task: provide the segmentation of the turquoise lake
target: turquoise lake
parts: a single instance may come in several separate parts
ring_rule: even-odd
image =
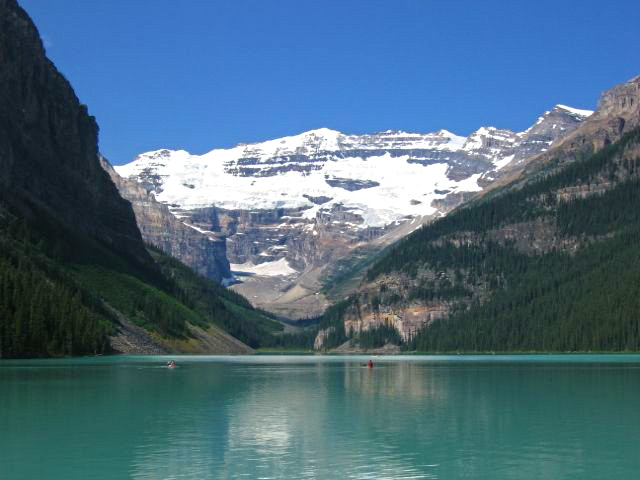
[[[48,360],[0,361],[0,479],[237,479],[628,479],[640,477],[640,355],[548,355],[544,356],[406,356],[374,358],[374,369],[361,366],[371,357],[307,356],[176,356],[127,356]],[[162,365],[170,358],[175,358],[179,366],[171,371]]]

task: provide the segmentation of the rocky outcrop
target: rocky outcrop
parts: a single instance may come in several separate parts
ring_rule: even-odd
[[[381,327],[391,327],[398,331],[403,342],[408,342],[423,328],[435,320],[448,316],[452,305],[448,302],[428,302],[423,304],[417,303],[390,305],[373,305],[369,302],[360,302],[348,307],[343,316],[344,330],[347,336],[351,338],[364,331]],[[318,331],[314,341],[314,350],[322,350],[328,337],[336,328],[332,326]],[[335,351],[358,351],[358,347],[349,343]]]
[[[315,337],[314,344],[314,350],[321,350],[326,341],[329,336],[336,329],[333,327],[327,327],[329,328],[319,330]]]
[[[138,226],[144,240],[183,262],[201,275],[214,279],[221,282],[231,277],[229,263],[226,254],[226,246],[225,237],[216,232],[209,231],[182,220],[170,212],[167,206],[156,201],[153,193],[148,192],[144,187],[136,182],[121,178],[105,158],[101,157],[101,164],[119,190],[122,197],[131,202]]]
[[[446,302],[434,302],[427,304],[420,304],[401,306],[385,306],[373,309],[370,305],[366,305],[359,309],[349,310],[344,317],[345,332],[350,336],[377,327],[386,326],[395,328],[399,333],[403,341],[407,342],[422,328],[434,320],[446,316],[451,308]]]
[[[551,164],[555,168],[574,161],[584,156],[599,150],[605,146],[617,141],[626,133],[640,126],[640,75],[603,93],[598,103],[597,110],[576,128],[565,136],[558,139],[554,142],[551,149],[534,157],[522,168],[516,165],[512,165],[504,170],[506,182],[515,180],[528,181],[536,177],[536,172],[547,170]],[[496,182],[495,188],[502,186],[505,182]]]
[[[618,85],[607,91],[601,96],[595,116],[592,119],[592,123],[596,121],[602,121],[612,124],[621,124],[623,131],[628,131],[632,128],[640,123],[640,75],[620,85]]]
[[[121,254],[132,261],[151,264],[151,259],[145,249],[130,205],[118,195],[117,190],[99,164],[97,147],[98,127],[94,118],[88,114],[86,106],[80,103],[71,86],[46,56],[38,33],[32,21],[14,0],[0,0],[0,102],[0,188],[2,199],[26,217],[31,217],[42,211],[66,225],[73,226],[73,230],[88,235],[96,241]]]
[[[594,114],[584,124],[561,142],[557,146],[564,152],[581,151],[585,148],[592,150],[597,150],[620,139],[623,134],[630,131],[640,125],[640,76],[603,93]]]

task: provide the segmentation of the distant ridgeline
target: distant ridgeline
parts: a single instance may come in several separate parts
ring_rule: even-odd
[[[321,320],[315,348],[330,349],[349,341],[352,347],[369,348],[395,343],[409,350],[437,352],[470,351],[609,351],[640,350],[640,104],[640,77],[605,93],[598,112],[569,138],[533,162],[528,170],[509,184],[424,227],[392,246],[369,270],[357,293],[329,309]]]
[[[144,245],[129,203],[123,200],[98,160],[96,123],[76,97],[70,85],[46,57],[37,30],[28,16],[13,0],[0,0],[0,357],[24,357],[91,354],[111,351],[115,339],[130,352],[247,352],[253,347],[281,342],[272,335],[283,328],[280,323],[257,311],[242,297],[195,274],[182,264],[151,248]]]

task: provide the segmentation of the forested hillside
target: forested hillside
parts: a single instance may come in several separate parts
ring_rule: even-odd
[[[640,140],[640,131],[636,130],[617,143],[544,179],[457,213],[415,235],[370,270],[370,279],[395,270],[415,275],[419,266],[454,271],[453,281],[446,279],[438,284],[449,293],[452,284],[461,290],[482,287],[479,295],[459,295],[460,303],[448,318],[435,320],[410,340],[411,348],[430,351],[481,350],[637,350],[640,346],[639,312],[640,302],[640,186],[636,169]],[[535,222],[548,225],[552,234],[545,248],[524,253],[515,239],[496,236],[502,226],[517,222]],[[477,241],[467,239],[458,243],[450,236],[460,232],[472,232]],[[560,198],[564,189],[578,187],[585,189],[566,199]],[[446,298],[433,290],[428,290],[436,298]]]
[[[0,189],[0,357],[21,357],[92,354],[111,351],[111,337],[124,336],[122,344],[132,351],[212,351],[220,353],[244,352],[271,340],[273,332],[282,329],[281,324],[253,309],[245,299],[195,274],[179,263],[144,245],[129,203],[120,197],[116,188],[99,163],[97,145],[98,127],[67,81],[46,57],[37,31],[28,15],[12,0],[0,0]],[[127,338],[126,332],[137,331],[137,338]]]
[[[228,333],[253,348],[271,342],[272,334],[282,329],[280,324],[253,309],[245,299],[209,280],[199,276],[177,261],[149,247],[155,263],[146,270],[135,267],[97,242],[45,221],[34,225],[14,215],[3,201],[0,222],[0,357],[26,357],[104,353],[111,351],[109,337],[117,333],[124,319],[148,331],[161,351],[183,350],[192,351],[206,351],[206,347],[199,345],[193,329],[197,327],[220,345],[219,353],[248,351],[239,342],[235,345]]]
[[[603,351],[639,350],[640,346],[640,206],[640,128],[629,129],[617,140],[592,154],[593,148],[573,152],[571,161],[566,160],[567,152],[560,149],[523,178],[474,202],[423,228],[401,241],[370,267],[358,293],[329,310],[322,323],[323,348],[331,348],[351,338],[352,343],[368,347],[380,346],[386,342],[403,344],[405,349],[423,351]]]

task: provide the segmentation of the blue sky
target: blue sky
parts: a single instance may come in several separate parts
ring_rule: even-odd
[[[19,0],[35,21],[46,44],[48,54],[68,79],[101,126],[100,149],[115,164],[126,163],[139,153],[160,148],[184,149],[199,154],[215,148],[279,137],[322,127],[355,134],[393,129],[427,132],[442,128],[464,135],[485,124],[522,131],[544,111],[558,102],[579,108],[594,108],[601,91],[640,74],[640,10],[635,1],[555,1],[315,0],[106,0]]]

